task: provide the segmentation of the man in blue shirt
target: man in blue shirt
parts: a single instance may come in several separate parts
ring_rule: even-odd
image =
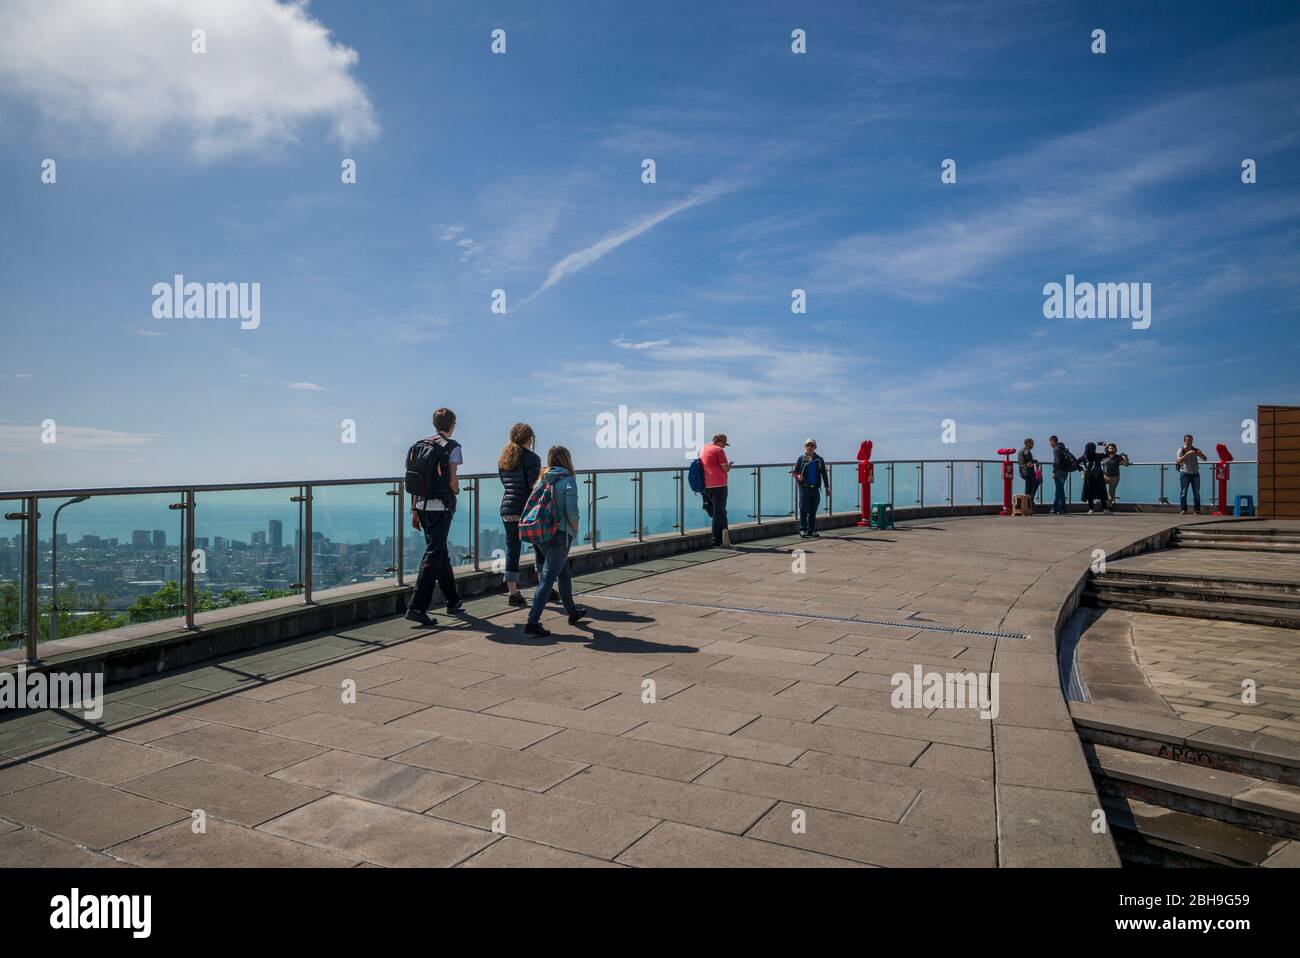
[[[825,461],[816,451],[817,444],[814,438],[808,438],[804,445],[805,453],[795,461],[791,474],[795,479],[798,491],[798,503],[799,533],[802,538],[818,537],[815,527],[815,519],[820,500],[821,489],[825,487],[829,492],[829,477]]]

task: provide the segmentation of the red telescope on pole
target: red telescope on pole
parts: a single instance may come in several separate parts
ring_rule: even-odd
[[[873,445],[872,440],[864,440],[861,445],[856,457],[858,461],[858,480],[861,486],[861,517],[857,525],[861,527],[870,525],[871,498],[871,483],[874,478],[874,464],[870,461]]]
[[[999,514],[1001,516],[1009,516],[1012,512],[1012,488],[1014,472],[1014,467],[1009,457],[1018,451],[1013,448],[999,448],[996,453],[1004,457],[1003,469],[1004,495],[1003,507]]]
[[[1230,464],[1233,460],[1233,456],[1224,444],[1220,443],[1215,446],[1220,460],[1214,466],[1214,476],[1218,483],[1218,507],[1212,515],[1219,516],[1231,515],[1227,502],[1227,484],[1230,477]]]

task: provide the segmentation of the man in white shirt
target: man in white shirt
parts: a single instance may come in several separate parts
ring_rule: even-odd
[[[1180,515],[1185,515],[1187,511],[1187,491],[1190,484],[1193,492],[1195,514],[1199,515],[1201,507],[1199,465],[1199,460],[1207,460],[1206,454],[1194,445],[1193,435],[1187,434],[1174,462],[1179,470],[1180,490]]]
[[[430,440],[440,446],[449,447],[445,467],[448,471],[449,501],[434,498],[424,499],[411,498],[411,526],[424,532],[426,546],[406,618],[429,626],[436,621],[427,615],[435,584],[440,587],[447,604],[446,609],[450,615],[463,610],[449,556],[447,541],[455,510],[455,497],[459,492],[457,472],[464,459],[460,445],[451,438],[456,426],[455,413],[448,408],[438,408],[432,418],[436,433]]]

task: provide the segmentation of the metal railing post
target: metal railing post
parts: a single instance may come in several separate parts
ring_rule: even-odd
[[[475,571],[480,571],[480,483],[481,479],[473,479],[470,483],[472,497],[471,502],[471,518],[472,526],[471,535],[472,565]]]
[[[947,463],[948,475],[948,492],[947,501],[950,507],[955,505],[954,498],[954,464],[951,460]]]
[[[980,460],[977,464],[978,494],[978,504],[984,506],[984,462]]]
[[[894,462],[890,460],[887,464],[888,471],[889,501],[892,505],[894,501],[895,487],[895,475]]]
[[[756,524],[762,524],[762,502],[761,469],[756,465],[751,472],[754,479],[755,518]]]
[[[676,527],[681,535],[686,535],[685,512],[685,492],[686,482],[684,469],[677,469],[674,477],[677,484],[676,511]]]
[[[405,498],[403,484],[399,482],[394,484],[394,489],[388,491],[388,495],[393,497],[394,505],[394,540],[395,546],[394,569],[396,576],[396,582],[398,586],[404,585],[404,558]]]
[[[191,490],[184,493],[184,533],[183,560],[185,564],[185,628],[191,630],[195,629],[196,588],[194,567],[196,494]]]
[[[827,469],[827,494],[826,511],[827,515],[833,515],[833,467],[828,464]]]
[[[303,488],[305,538],[304,545],[304,604],[312,603],[313,574],[313,487],[306,484]]]
[[[637,541],[644,541],[645,526],[644,521],[644,475],[643,471],[638,471],[632,480],[636,484],[635,515],[635,533]]]
[[[597,473],[591,472],[588,480],[589,488],[590,518],[590,541],[592,550],[598,548],[598,484]]]
[[[26,504],[26,552],[25,633],[26,659],[28,664],[36,664],[40,661],[37,652],[39,623],[38,618],[37,568],[38,560],[38,510],[39,500],[35,497],[28,497]]]
[[[917,465],[918,473],[918,497],[916,501],[920,507],[924,508],[924,460]]]

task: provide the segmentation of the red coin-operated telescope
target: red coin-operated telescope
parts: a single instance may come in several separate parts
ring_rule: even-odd
[[[870,525],[871,497],[871,483],[874,478],[874,464],[870,461],[873,445],[872,440],[864,440],[861,445],[856,457],[858,461],[858,480],[861,486],[861,518],[857,525],[861,527]]]
[[[1014,473],[1014,466],[1010,459],[1011,455],[1016,454],[1017,450],[1013,448],[999,448],[996,454],[1004,456],[1003,470],[1004,490],[1004,500],[1003,507],[999,514],[1001,516],[1008,516],[1012,514],[1012,489]]]
[[[1218,483],[1218,507],[1212,515],[1219,516],[1231,515],[1227,502],[1227,485],[1230,475],[1230,464],[1233,460],[1233,456],[1224,444],[1220,443],[1215,446],[1220,461],[1214,465],[1214,477]]]

